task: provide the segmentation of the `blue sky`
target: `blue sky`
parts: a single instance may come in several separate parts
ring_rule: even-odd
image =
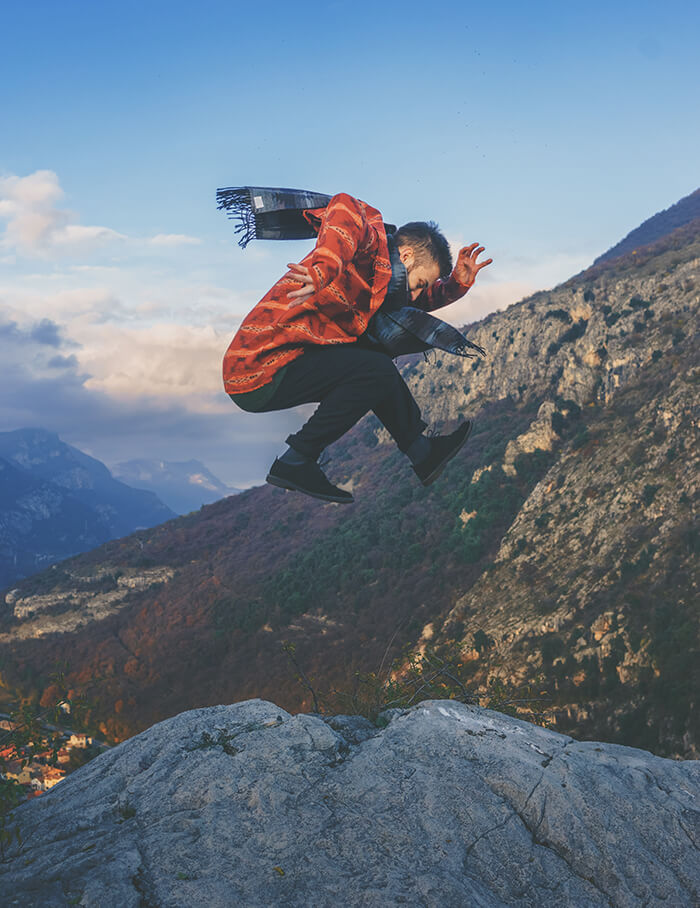
[[[478,239],[495,261],[466,298],[442,314],[459,325],[569,277],[646,218],[698,188],[700,7],[694,3],[491,4],[327,3],[30,2],[5,6],[0,66],[0,339],[4,376],[0,407],[3,428],[43,425],[110,464],[135,457],[202,460],[225,480],[241,486],[261,481],[284,436],[301,421],[299,412],[256,417],[237,410],[220,388],[220,360],[237,324],[306,244],[253,244],[241,252],[214,201],[216,186],[252,183],[349,192],[380,208],[390,222],[435,218],[455,246]],[[46,318],[55,330],[38,330]]]

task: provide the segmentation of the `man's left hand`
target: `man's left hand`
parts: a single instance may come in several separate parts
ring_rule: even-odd
[[[292,279],[302,285],[300,289],[293,291],[287,293],[287,298],[292,301],[288,303],[288,309],[302,302],[312,295],[315,291],[313,280],[310,273],[306,267],[297,263],[289,263],[288,267],[290,270]]]
[[[461,285],[471,286],[474,282],[479,271],[493,262],[491,258],[485,261],[478,263],[477,258],[485,249],[476,242],[471,245],[460,249],[458,256],[457,262],[454,268],[454,275]]]

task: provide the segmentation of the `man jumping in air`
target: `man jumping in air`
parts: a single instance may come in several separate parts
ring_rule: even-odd
[[[353,495],[331,484],[316,461],[323,450],[346,433],[371,409],[407,457],[421,482],[426,486],[433,482],[466,441],[472,426],[467,419],[450,435],[429,437],[423,434],[427,426],[410,391],[389,353],[370,340],[370,320],[392,293],[402,295],[404,305],[429,312],[460,299],[473,284],[479,271],[493,260],[477,261],[484,248],[475,243],[460,250],[454,270],[448,242],[434,223],[412,222],[391,233],[377,210],[345,193],[332,196],[325,207],[303,210],[303,218],[318,233],[315,247],[300,263],[288,264],[289,269],[244,319],[224,356],[223,373],[225,390],[239,407],[250,412],[270,412],[316,401],[320,405],[301,429],[287,438],[288,449],[270,466],[267,482],[286,489],[297,490],[323,500],[344,503],[353,501]]]

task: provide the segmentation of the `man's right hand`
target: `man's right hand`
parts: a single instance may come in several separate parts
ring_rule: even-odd
[[[477,262],[478,256],[484,251],[484,247],[474,243],[467,247],[463,247],[459,252],[457,261],[453,272],[456,279],[459,283],[470,288],[473,284],[479,271],[493,262],[491,258],[482,262]]]
[[[286,297],[291,301],[288,306],[288,309],[304,301],[315,292],[313,280],[307,268],[300,264],[288,263],[288,267],[292,273],[292,279],[302,284],[300,289],[288,292]]]

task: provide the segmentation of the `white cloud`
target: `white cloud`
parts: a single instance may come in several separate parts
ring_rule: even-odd
[[[79,344],[76,365],[82,374],[90,374],[84,387],[122,400],[140,398],[163,402],[176,401],[183,412],[211,412],[210,398],[216,399],[222,391],[221,365],[224,353],[237,325],[214,311],[208,311],[209,318],[202,319],[194,307],[164,307],[159,301],[132,299],[127,303],[106,287],[83,287],[54,293],[19,291],[0,287],[0,298],[3,302],[3,318],[24,336],[37,331],[34,326],[42,324],[48,317],[60,327],[62,335]]]
[[[533,293],[539,288],[527,282],[508,281],[492,284],[480,284],[477,277],[477,281],[464,297],[442,310],[438,310],[432,313],[457,327],[480,320],[489,313],[506,308],[510,305]]]
[[[0,298],[3,302],[3,311],[7,316],[21,323],[30,319],[37,319],[47,316],[58,320],[73,332],[75,324],[101,322],[123,308],[122,304],[109,289],[102,287],[91,288],[85,287],[77,287],[52,293],[34,289],[20,289],[9,286],[0,286]]]
[[[538,291],[552,288],[589,265],[591,260],[590,255],[559,253],[544,257],[540,260],[527,259],[499,250],[486,249],[479,257],[480,262],[492,257],[494,262],[479,272],[475,284],[464,297],[434,314],[457,327],[480,320],[491,312],[505,309],[509,306]],[[470,244],[463,241],[460,236],[448,239],[455,262],[460,248]]]
[[[176,399],[182,408],[200,412],[205,398],[215,400],[222,388],[221,364],[229,339],[219,334],[211,327],[161,323],[147,327],[119,325],[99,326],[83,326],[79,333],[82,346],[80,358],[81,366],[92,375],[85,387],[101,391],[119,398],[145,398]]]
[[[74,272],[81,272],[86,274],[101,275],[116,275],[121,271],[117,266],[103,265],[71,265],[70,270]]]
[[[0,201],[0,214],[19,206],[41,206],[53,204],[64,197],[64,193],[59,184],[58,178],[54,171],[46,170],[40,170],[26,177],[11,175],[0,179],[0,193],[2,197]]]
[[[106,227],[92,226],[85,226],[77,224],[69,224],[57,231],[52,238],[55,246],[82,246],[100,244],[116,240],[123,240],[128,239],[125,235]]]
[[[1,244],[7,247],[36,248],[47,242],[52,232],[63,226],[65,216],[55,208],[55,204],[63,198],[63,192],[53,171],[38,171],[26,177],[11,176],[0,178],[0,216],[8,222]]]
[[[111,328],[79,348],[61,325],[28,320],[23,324],[0,322],[0,424],[9,429],[40,425],[58,433],[63,439],[110,464],[139,457],[176,460],[201,459],[223,480],[242,487],[263,481],[267,468],[283,446],[282,439],[304,421],[295,411],[254,415],[239,410],[229,399],[213,374],[219,370],[222,350],[215,336],[200,332],[186,338],[177,325],[160,333],[124,331],[114,338],[119,348],[110,350]],[[131,343],[154,360],[154,371],[149,374],[146,362],[128,351]],[[96,375],[90,377],[85,368],[86,361],[95,367]],[[186,356],[180,366],[172,360]]]
[[[71,255],[87,253],[116,242],[123,242],[129,239],[126,235],[106,226],[80,224],[76,213],[60,206],[65,196],[56,173],[49,170],[41,170],[23,177],[12,175],[0,178],[0,219],[7,222],[3,233],[0,237],[0,247],[26,255],[42,257],[58,254]],[[135,243],[164,248],[201,244],[201,240],[191,235],[162,233],[145,239],[134,239]]]
[[[77,214],[57,206],[65,196],[54,171],[42,170],[23,177],[12,175],[0,179],[0,217],[8,222],[0,242],[3,247],[28,255],[45,256],[53,251],[79,251],[115,240],[124,240],[124,236],[109,228],[100,226],[85,226],[77,223]]]
[[[182,234],[158,234],[149,239],[149,244],[156,246],[165,246],[198,245],[202,242],[198,238]]]

